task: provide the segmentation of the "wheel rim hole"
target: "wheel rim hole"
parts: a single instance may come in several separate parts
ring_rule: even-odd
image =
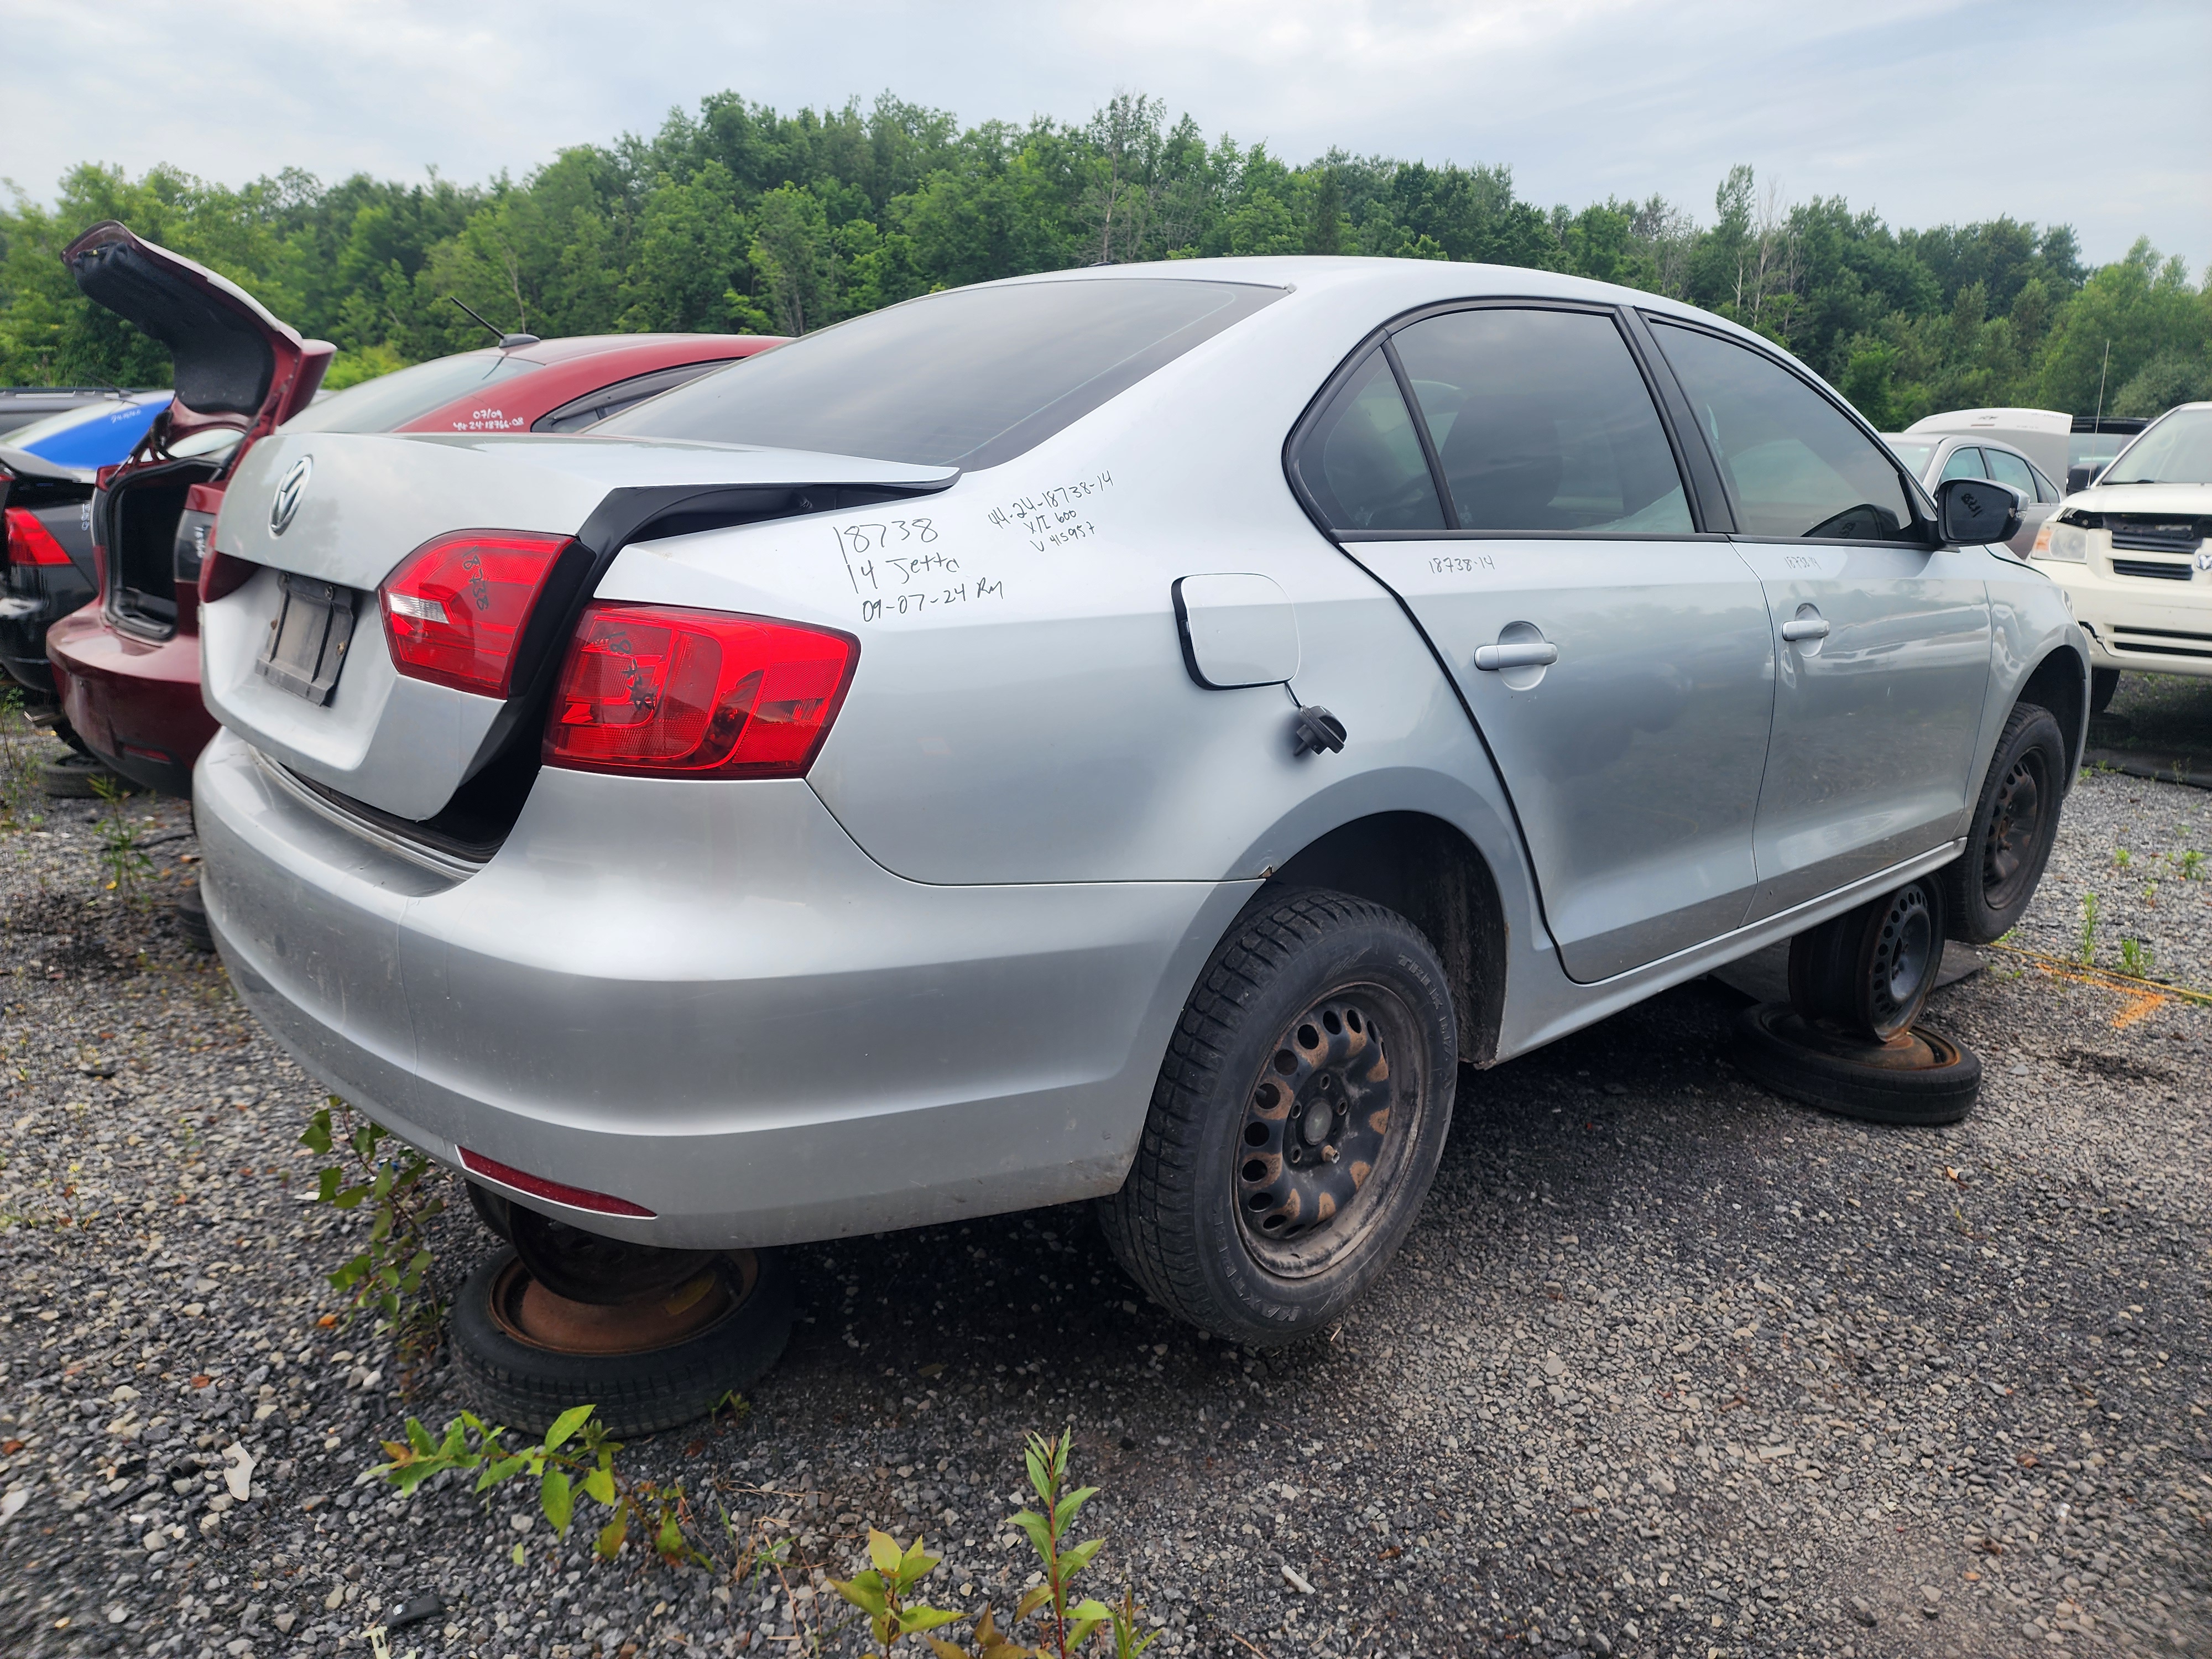
[[[1243,1167],[1242,1173],[1243,1179],[1249,1182],[1258,1183],[1266,1181],[1268,1173],[1267,1165],[1264,1160],[1255,1158],[1247,1161]]]
[[[1273,1062],[1276,1071],[1285,1077],[1294,1073],[1297,1066],[1297,1057],[1288,1048],[1277,1051]]]
[[[1255,1212],[1264,1211],[1270,1208],[1274,1201],[1272,1194],[1265,1192],[1255,1192],[1249,1196],[1247,1202],[1249,1208]],[[1270,1216],[1264,1224],[1279,1225],[1281,1218],[1278,1216]]]
[[[1244,1130],[1243,1138],[1248,1146],[1257,1148],[1266,1146],[1270,1138],[1267,1126],[1260,1122],[1248,1123]]]
[[[1255,1103],[1261,1110],[1272,1110],[1276,1105],[1280,1097],[1277,1085],[1271,1081],[1263,1081],[1255,1093]]]
[[[1340,1033],[1343,1029],[1343,1023],[1334,1011],[1324,1012],[1322,1019],[1322,1024],[1324,1030],[1333,1036]]]
[[[1361,1017],[1357,1010],[1346,1010],[1344,1018],[1345,1024],[1349,1030],[1355,1035],[1359,1034],[1364,1030]]]
[[[1300,1024],[1296,1035],[1298,1046],[1308,1050],[1322,1047],[1322,1039],[1319,1031],[1310,1024]]]

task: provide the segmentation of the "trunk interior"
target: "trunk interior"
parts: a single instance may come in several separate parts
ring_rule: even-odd
[[[211,462],[187,460],[149,468],[128,478],[110,495],[106,509],[110,614],[120,628],[148,638],[167,638],[175,632],[179,613],[177,538],[190,487],[211,478],[218,468]],[[187,592],[181,597],[188,607],[197,597]]]

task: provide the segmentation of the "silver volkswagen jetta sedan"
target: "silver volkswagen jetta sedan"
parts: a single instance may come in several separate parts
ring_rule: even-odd
[[[677,390],[578,437],[276,434],[228,489],[204,578],[204,691],[223,726],[195,779],[209,918],[241,994],[307,1067],[390,1128],[514,1203],[615,1239],[699,1248],[775,1245],[1097,1197],[1121,1259],[1168,1306],[1242,1340],[1283,1341],[1332,1316],[1378,1274],[1409,1226],[1438,1161],[1461,1065],[1492,1066],[1747,952],[1903,890],[1942,896],[1953,934],[1994,938],[2028,902],[2083,733],[2087,654],[2057,589],[2000,547],[1962,542],[1867,426],[1803,368],[1745,330],[1654,295],[1528,270],[1414,261],[1251,258],[1056,273],[931,295],[831,328]]]

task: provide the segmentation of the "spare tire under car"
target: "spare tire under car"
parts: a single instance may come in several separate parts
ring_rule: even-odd
[[[1982,1068],[1978,1055],[1917,1023],[1941,970],[1948,872],[1907,884],[1803,932],[1790,942],[1788,1004],[1765,1003],[1745,1010],[1736,1022],[1730,1058],[1746,1074],[1784,1097],[1844,1116],[1876,1123],[1929,1126],[1957,1121],[1978,1098]]]
[[[781,1356],[793,1322],[790,1282],[777,1251],[735,1251],[715,1258],[670,1295],[653,1302],[607,1306],[568,1301],[537,1285],[511,1245],[491,1255],[470,1273],[452,1306],[451,1330],[456,1364],[481,1415],[497,1423],[542,1433],[564,1410],[590,1402],[607,1431],[620,1437],[655,1432],[710,1413],[730,1393],[751,1386]]]

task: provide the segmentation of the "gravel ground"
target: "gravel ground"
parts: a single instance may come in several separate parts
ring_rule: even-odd
[[[2212,788],[2212,678],[2128,673],[2122,675],[2112,705],[2105,714],[2094,717],[2089,735],[2092,758],[2126,770]]]
[[[804,1323],[749,1412],[629,1448],[623,1462],[848,1572],[864,1520],[942,1548],[937,1600],[1005,1611],[1031,1570],[1008,1532],[1024,1429],[1073,1425],[1078,1475],[1098,1483],[1099,1588],[1131,1584],[1170,1655],[1636,1654],[2015,1655],[2031,1651],[2212,1654],[2212,1451],[2207,1266],[2212,1010],[2062,978],[1999,952],[1997,969],[1942,994],[1936,1020],[1981,1050],[1989,1077],[1978,1111],[1946,1130],[1881,1131],[1804,1111],[1759,1091],[1717,1060],[1739,999],[1709,981],[1685,987],[1534,1056],[1464,1080],[1455,1133],[1424,1221],[1377,1296],[1326,1340],[1267,1357],[1201,1340],[1141,1302],[1079,1209],[795,1251]],[[392,1654],[532,1659],[808,1651],[792,1634],[838,1621],[805,1571],[764,1582],[637,1561],[592,1565],[583,1528],[556,1540],[524,1492],[426,1489],[405,1503],[357,1479],[410,1411],[438,1424],[465,1402],[442,1363],[403,1401],[388,1347],[362,1326],[323,1327],[337,1304],[323,1281],[365,1224],[310,1204],[296,1133],[319,1097],[162,919],[100,892],[95,812],[56,805],[0,832],[0,994],[8,1066],[0,1158],[0,1650],[12,1656],[365,1654],[378,1609],[434,1593],[441,1610],[391,1635]],[[2093,885],[2177,978],[2212,983],[2203,884],[2112,878],[2115,842],[2144,855],[2208,843],[2202,792],[2093,775],[2070,802],[2062,854],[2022,940],[2062,955],[2078,933],[2078,889]],[[463,1205],[434,1224],[447,1289],[489,1243]],[[165,860],[190,855],[181,805],[133,806]]]
[[[2071,792],[2063,810],[2063,832],[2031,911],[2009,942],[2044,954],[2092,963],[2103,969],[2131,971],[2202,991],[2212,991],[2212,792],[2112,773],[2092,772],[2086,784]],[[2095,896],[2094,933],[2085,951],[2086,901]],[[2129,943],[2135,945],[2136,964],[2129,969]]]

